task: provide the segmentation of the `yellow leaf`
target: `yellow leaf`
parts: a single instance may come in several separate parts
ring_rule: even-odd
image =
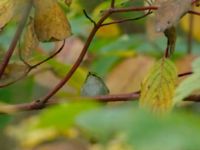
[[[160,61],[156,63],[150,71],[149,73],[143,81],[142,83],[140,101],[140,106],[143,108],[148,109],[157,114],[167,112],[172,109],[173,104],[172,99],[174,95],[175,88],[177,79],[177,73],[175,65],[169,60],[167,59],[161,59]]]
[[[58,4],[57,1],[53,0],[34,0],[35,12],[34,23],[35,31],[39,40],[42,41],[57,41],[62,40],[70,36],[71,34],[71,30],[70,25],[65,15],[65,14]]]
[[[196,40],[200,41],[200,27],[199,29],[200,21],[200,17],[197,15],[193,15],[193,26],[192,28],[193,32],[193,36]],[[180,22],[180,24],[183,30],[187,33],[189,32],[190,28],[190,14],[187,14]],[[200,11],[200,7],[196,7],[195,6],[194,11]]]
[[[120,35],[120,32],[121,34],[120,28],[118,24],[111,24],[113,25],[104,26],[99,29],[96,35],[98,37],[115,37]],[[94,10],[92,14],[92,17],[95,21],[99,19],[99,18],[102,14],[101,12],[109,7],[110,3],[109,2],[105,2],[97,6]],[[104,23],[108,23],[114,21],[113,19],[109,18],[107,18],[104,22]]]
[[[38,39],[35,33],[34,27],[34,23],[32,18],[30,18],[30,21],[27,27],[26,31],[24,35],[24,47],[21,51],[21,53],[22,57],[26,60],[30,58],[32,54],[32,51],[36,49],[38,47],[39,43]]]
[[[0,0],[0,30],[9,22],[13,15],[14,7],[14,1],[12,0]]]
[[[111,24],[113,25],[104,26],[99,29],[96,35],[98,37],[115,37],[120,35],[120,31],[121,32],[119,27],[118,24]],[[109,18],[105,21],[108,22],[112,22],[113,20]]]

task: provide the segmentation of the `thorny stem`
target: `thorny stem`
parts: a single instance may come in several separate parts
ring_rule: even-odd
[[[26,21],[28,17],[31,10],[32,4],[33,4],[33,0],[29,0],[29,3],[25,10],[24,15],[21,20],[18,27],[16,32],[11,43],[9,48],[3,59],[2,63],[0,65],[0,79],[1,79],[7,66],[12,55],[14,51],[19,40],[23,30],[26,24]]]

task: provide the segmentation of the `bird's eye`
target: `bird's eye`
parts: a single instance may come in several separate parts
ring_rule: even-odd
[[[170,23],[170,21],[167,21],[168,26]]]

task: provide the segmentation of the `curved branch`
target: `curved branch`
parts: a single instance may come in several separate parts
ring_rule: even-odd
[[[21,21],[20,22],[14,37],[13,38],[13,39],[7,52],[4,58],[3,59],[2,64],[0,66],[0,79],[1,79],[3,75],[7,65],[8,65],[9,62],[11,57],[12,56],[17,44],[19,40],[23,30],[26,24],[26,21],[28,17],[32,7],[33,1],[34,0],[29,0],[29,2],[28,6],[27,6]]]
[[[51,55],[45,59],[33,65],[31,65],[23,59],[23,58],[20,54],[20,59],[22,60],[25,65],[27,65],[28,68],[27,71],[26,70],[23,74],[13,81],[3,84],[0,84],[0,88],[2,88],[8,86],[17,82],[23,79],[34,69],[40,65],[48,61],[53,58],[62,51],[63,48],[65,44],[65,39],[61,47],[55,52]]]

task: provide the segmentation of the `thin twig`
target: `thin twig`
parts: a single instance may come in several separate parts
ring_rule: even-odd
[[[23,30],[26,24],[26,21],[28,17],[31,10],[32,5],[33,1],[34,0],[30,0],[28,6],[27,6],[23,16],[20,22],[16,32],[11,43],[9,48],[3,59],[2,64],[0,64],[0,79],[1,79],[3,75],[7,65],[8,65],[10,59],[13,54],[14,51],[19,40]]]
[[[25,61],[21,55],[18,55],[22,58],[20,58],[28,68],[27,69],[23,74],[16,79],[10,82],[4,84],[0,84],[0,88],[4,88],[5,87],[13,84],[23,79],[34,69],[40,65],[41,65],[46,62],[53,58],[62,51],[63,48],[65,44],[65,40],[64,39],[62,46],[55,52],[45,59],[33,65],[31,65],[27,62]]]
[[[186,73],[182,73],[177,76],[179,77],[187,76],[193,74],[193,72],[184,72]]]
[[[124,23],[125,22],[138,20],[143,18],[153,13],[150,11],[149,12],[141,16],[133,18],[124,19],[111,22],[102,24],[101,26],[105,26],[113,24]]]
[[[48,61],[53,58],[61,52],[65,45],[65,41],[64,39],[62,46],[55,52],[45,59],[31,66],[31,69],[35,68],[44,63]]]
[[[88,15],[85,9],[84,8],[83,12],[86,17],[89,21],[93,23],[94,26],[97,26],[96,22]]]
[[[111,0],[111,3],[110,8],[115,8],[115,0]]]
[[[188,39],[188,49],[187,50],[188,54],[191,54],[192,52],[192,43],[193,37],[192,39],[193,34],[193,30],[194,20],[194,16],[191,14],[190,13],[189,20],[189,26]]]

